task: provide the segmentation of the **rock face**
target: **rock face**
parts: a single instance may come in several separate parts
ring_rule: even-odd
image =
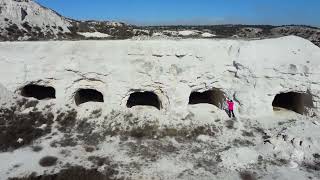
[[[135,40],[93,41],[7,42],[0,42],[0,96],[1,100],[0,117],[0,176],[4,178],[13,177],[25,177],[30,175],[29,179],[50,178],[64,176],[68,179],[78,177],[74,169],[92,169],[88,178],[99,177],[110,179],[142,179],[140,177],[168,179],[228,179],[264,177],[266,179],[275,179],[279,177],[319,178],[319,145],[320,81],[319,67],[320,49],[309,41],[295,36],[289,36],[274,39],[256,40],[157,40],[139,41]],[[236,119],[230,119],[225,111],[225,102],[227,97],[234,100]],[[44,157],[55,157],[52,166],[41,166]]]
[[[148,91],[154,93],[158,96],[163,114],[187,114],[190,92],[203,92],[218,89],[223,94],[217,102],[224,102],[225,97],[234,98],[238,107],[237,111],[240,115],[247,116],[273,113],[272,103],[277,94],[292,92],[310,94],[308,109],[309,113],[317,115],[319,111],[319,74],[317,73],[319,53],[319,48],[307,41],[297,37],[292,36],[276,39],[253,41],[219,40],[213,41],[209,40],[155,41],[121,41],[55,42],[27,43],[1,43],[1,66],[7,68],[1,71],[1,77],[7,77],[1,82],[12,91],[18,91],[26,85],[33,84],[54,87],[56,94],[56,101],[75,105],[74,95],[79,89],[84,88],[96,90],[103,94],[105,105],[111,108],[126,107],[126,103],[131,93]],[[291,102],[297,105],[302,102]],[[218,106],[218,103],[212,103]]]

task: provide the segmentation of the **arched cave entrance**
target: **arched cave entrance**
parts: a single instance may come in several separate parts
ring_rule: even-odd
[[[130,108],[134,106],[151,106],[155,107],[160,110],[162,107],[161,103],[158,97],[155,93],[151,92],[135,92],[131,94],[127,102],[127,107]]]
[[[104,102],[104,98],[102,93],[96,90],[92,89],[80,89],[76,92],[75,97],[75,101],[76,105],[79,105],[88,102]]]
[[[21,91],[21,95],[25,97],[31,97],[35,98],[39,100],[48,99],[54,99],[56,98],[55,93],[56,95],[56,92],[54,88],[49,86],[44,86],[32,84],[31,84],[24,86]]]
[[[274,109],[278,107],[294,111],[295,112],[301,114],[305,114],[307,113],[307,109],[305,108],[312,108],[314,107],[312,97],[312,95],[308,93],[301,93],[293,92],[290,92],[286,93],[281,93],[276,95],[273,101],[272,105],[274,108]]]
[[[211,104],[217,106],[217,107],[222,109],[223,108],[223,104],[225,99],[225,95],[221,90],[217,89],[212,89],[214,90],[211,90],[203,92],[192,92],[189,98],[189,104],[193,105],[194,104]]]

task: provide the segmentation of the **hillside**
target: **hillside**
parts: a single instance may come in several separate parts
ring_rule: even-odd
[[[5,40],[35,40],[54,39],[59,37],[63,37],[65,33],[70,33],[69,27],[71,26],[70,21],[53,11],[49,9],[45,8],[41,6],[35,2],[30,0],[0,0],[0,39]]]
[[[146,26],[140,27],[119,22],[105,21],[82,21],[66,18],[52,10],[44,7],[31,0],[0,0],[0,41],[49,40],[78,40],[93,39],[97,40],[102,39],[148,39],[180,39],[191,38],[212,39],[221,38],[244,39],[259,39],[272,38],[291,35],[298,36],[309,40],[320,47],[320,30],[314,27],[293,25],[287,26],[253,25],[228,25],[194,26]]]

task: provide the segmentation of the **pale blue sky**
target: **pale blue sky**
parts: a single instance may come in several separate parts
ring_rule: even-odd
[[[91,19],[100,20],[110,20],[121,21],[133,24],[145,25],[166,24],[220,24],[238,23],[249,24],[300,24],[320,26],[320,0],[36,0],[41,4],[52,9],[65,16],[76,19],[87,20]]]

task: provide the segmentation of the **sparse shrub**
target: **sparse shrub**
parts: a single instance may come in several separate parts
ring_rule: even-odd
[[[35,107],[36,107],[36,105],[40,102],[36,100],[30,100],[28,101],[27,101],[24,107],[26,108]]]
[[[59,124],[58,130],[64,132],[71,132],[75,125],[77,116],[77,111],[75,109],[71,109],[73,110],[70,110],[65,113],[61,113],[57,116],[56,120]]]
[[[136,127],[130,130],[130,136],[138,138],[147,137],[152,137],[156,135],[158,128],[158,126],[146,125],[143,127]]]
[[[276,159],[272,161],[269,162],[273,165],[280,166],[284,166],[288,164],[289,162],[289,160],[285,159]]]
[[[221,155],[217,155],[216,158],[217,163],[218,162],[222,162]]]
[[[234,127],[234,122],[235,121],[230,120],[226,121],[226,127],[230,129],[233,129]]]
[[[237,147],[243,147],[244,146],[245,147],[252,146],[256,145],[254,143],[248,140],[238,139],[234,139],[233,144],[234,145]]]
[[[87,119],[82,119],[84,120],[79,121],[78,126],[77,124],[76,130],[78,134],[77,138],[80,140],[82,140],[88,145],[95,146],[105,139],[105,137],[108,133],[111,134],[109,129],[105,129],[104,131],[100,132],[93,132],[94,128],[94,124],[89,124],[91,123],[87,122]]]
[[[50,143],[51,148],[52,147],[56,147],[55,148],[59,146],[62,147],[73,147],[77,145],[78,145],[78,143],[76,139],[67,134],[68,135],[66,135],[59,141],[56,140]]]
[[[38,138],[51,132],[51,126],[53,122],[53,117],[52,113],[45,114],[45,113],[38,111],[32,111],[27,114],[22,114],[16,111],[16,107],[12,107],[11,109],[0,109],[0,122],[1,126],[0,127],[0,151],[6,151],[10,149],[16,149],[25,145],[29,144],[34,140]],[[39,127],[43,124],[47,124],[47,128],[43,130],[36,127]],[[23,141],[17,142],[20,137]]]
[[[16,101],[19,108],[20,107],[21,107],[25,105],[28,100],[25,98],[21,98]]]
[[[70,156],[72,152],[71,151],[66,149],[63,149],[59,152],[62,156],[63,154],[65,158],[66,157]]]
[[[257,180],[256,175],[254,173],[247,171],[243,171],[245,172],[241,172],[239,173],[241,180]]]
[[[259,155],[258,158],[258,164],[261,165],[262,165],[263,160],[263,156]]]
[[[311,172],[312,171],[318,171],[316,172],[320,171],[320,162],[312,162],[314,163],[308,162],[303,162],[302,164],[302,168],[303,166],[307,171]]]
[[[320,154],[316,153],[312,155],[314,156],[313,157],[317,159],[319,159],[320,158]]]
[[[56,165],[58,158],[53,156],[47,156],[42,158],[41,158],[39,162],[40,165],[44,167],[48,167]]]
[[[32,151],[37,152],[39,152],[44,148],[40,146],[32,146],[31,149],[32,147]]]
[[[242,135],[245,136],[250,137],[254,137],[254,133],[253,132],[243,131],[242,130]]]
[[[104,165],[105,164],[110,165],[110,161],[111,162],[108,158],[104,157],[93,156],[89,156],[88,159],[90,161],[95,165],[99,167],[100,166]]]
[[[86,152],[91,152],[95,151],[95,147],[90,146],[86,146],[84,147]]]
[[[11,178],[8,180],[54,180],[103,180],[112,180],[117,179],[113,177],[118,173],[118,172],[111,167],[104,172],[104,174],[100,172],[96,169],[88,169],[79,166],[75,167],[69,167],[66,169],[60,170],[62,171],[56,174],[47,175],[37,176],[33,174],[28,177],[22,178]]]
[[[174,128],[168,127],[163,129],[159,129],[157,133],[158,133],[160,137],[169,136],[176,137],[180,137],[195,138],[199,136],[200,135],[204,135],[213,136],[218,132],[217,128],[213,125],[209,125],[205,126],[201,126],[191,127],[185,128],[187,127],[181,128]]]
[[[37,26],[35,26],[32,28],[36,31],[41,32],[41,28]]]
[[[90,118],[94,118],[92,119],[99,118],[102,114],[102,109],[98,109],[96,110],[95,110],[91,113]]]

